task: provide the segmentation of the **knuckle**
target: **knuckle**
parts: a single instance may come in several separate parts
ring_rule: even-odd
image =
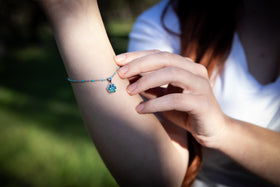
[[[150,52],[155,53],[160,53],[161,51],[157,49],[152,49],[154,50],[150,50]]]
[[[205,78],[208,78],[208,72],[206,67],[200,64],[197,64],[198,71],[201,76]]]
[[[194,60],[189,57],[184,57],[184,59],[190,62],[194,63],[196,62],[192,61]]]
[[[168,63],[165,65],[171,65],[173,60],[172,56],[173,58],[172,53],[164,51],[162,51],[158,53],[164,60],[165,58],[165,62]]]
[[[166,51],[162,51],[161,50],[160,55],[167,57],[168,57],[172,54],[171,53]]]
[[[158,53],[161,57],[162,58],[164,59],[165,66],[172,66],[176,65],[176,64],[180,66],[184,66],[184,60],[182,60],[182,58],[184,59],[184,57],[181,56],[170,52],[164,51],[162,51]]]
[[[171,66],[170,66],[166,68],[165,67],[166,73],[166,75],[173,77],[178,76],[178,75],[180,72],[179,68]]]

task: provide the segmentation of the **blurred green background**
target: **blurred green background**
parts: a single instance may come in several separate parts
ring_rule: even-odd
[[[55,44],[52,32],[46,19],[39,6],[31,0],[0,0],[0,7],[0,186],[36,186],[45,187],[82,186],[105,187],[117,186],[98,154],[85,128],[75,101],[70,84],[65,80],[67,76]],[[126,52],[128,35],[137,16],[145,9],[159,1],[157,0],[100,0],[99,3],[103,18],[111,41],[116,53]]]

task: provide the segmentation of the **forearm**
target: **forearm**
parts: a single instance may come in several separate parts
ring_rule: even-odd
[[[226,154],[238,163],[252,172],[280,186],[279,172],[280,174],[280,134],[271,130],[240,121],[229,118],[228,121],[228,129],[224,131],[225,133],[221,136],[220,141],[216,142],[214,147]]]
[[[186,167],[182,167],[180,155],[176,154],[176,150],[172,144],[169,137],[160,124],[153,115],[139,115],[134,109],[141,100],[139,96],[129,96],[126,91],[127,81],[120,79],[117,74],[112,80],[117,87],[117,92],[113,94],[108,94],[105,89],[107,82],[102,82],[78,84],[73,84],[73,89],[83,117],[90,134],[104,161],[113,175],[121,185],[143,186],[156,185],[179,185],[184,175]],[[98,79],[110,77],[117,68],[113,60],[114,53],[106,34],[99,12],[96,1],[76,1],[79,5],[61,9],[59,5],[46,8],[54,29],[56,40],[68,74],[70,78],[78,80],[87,79]]]

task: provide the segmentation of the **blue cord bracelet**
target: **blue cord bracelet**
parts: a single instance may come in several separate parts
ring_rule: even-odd
[[[98,79],[82,80],[73,80],[68,77],[67,80],[72,83],[89,83],[100,82],[104,82],[106,80],[108,83],[107,87],[106,88],[106,89],[108,93],[112,93],[116,92],[117,87],[112,83],[113,76],[114,77],[117,73],[117,72],[120,67],[119,66],[115,69],[117,70],[109,77],[105,79]]]

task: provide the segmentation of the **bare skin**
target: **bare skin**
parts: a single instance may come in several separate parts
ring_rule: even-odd
[[[183,180],[188,164],[188,157],[187,142],[181,141],[181,144],[173,139],[186,139],[186,134],[177,135],[176,129],[169,135],[154,115],[139,115],[135,109],[135,106],[142,101],[140,96],[131,96],[126,92],[127,80],[122,80],[116,75],[112,81],[117,87],[117,92],[112,94],[108,94],[105,89],[108,82],[102,82],[79,84],[73,84],[73,89],[85,123],[90,134],[102,158],[114,177],[121,186],[180,186]],[[41,3],[51,21],[55,36],[65,67],[70,78],[75,80],[108,78],[115,71],[117,66],[114,61],[115,56],[105,31],[96,1],[80,0],[40,0]]]
[[[220,150],[241,165],[256,174],[277,185],[280,185],[279,177],[280,149],[279,143],[280,137],[279,133],[244,122],[230,118],[222,113],[213,94],[210,81],[202,68],[196,65],[191,65],[191,60],[182,58],[176,55],[158,51],[156,52],[147,51],[123,54],[118,64],[125,66],[119,70],[121,78],[126,78],[139,74],[145,75],[144,72],[150,72],[135,83],[127,87],[128,91],[131,95],[142,93],[150,88],[167,84],[177,86],[183,89],[183,94],[172,94],[157,98],[145,94],[150,100],[137,106],[137,111],[142,114],[157,112],[162,112],[171,121],[192,133],[193,135],[203,146]],[[280,15],[277,9],[277,1],[257,1],[245,0],[244,16],[238,27],[238,34],[240,38],[246,54],[249,70],[253,77],[261,84],[265,85],[273,82],[280,76],[280,60],[279,56],[280,48],[280,39],[279,35],[280,29]],[[191,118],[191,125],[187,126],[187,115]],[[127,69],[125,74],[122,69]]]
[[[101,83],[87,84],[73,84],[74,92],[89,132],[104,161],[115,178],[121,186],[181,186],[188,163],[188,151],[185,133],[187,129],[203,146],[217,149],[225,153],[246,168],[260,176],[280,186],[280,180],[277,175],[280,171],[280,148],[279,144],[280,138],[279,133],[230,118],[222,112],[213,94],[212,87],[205,68],[194,63],[189,59],[172,54],[156,51],[146,51],[142,52],[130,53],[115,58],[116,64],[125,66],[119,70],[119,77],[115,76],[113,82],[118,86],[116,94],[107,94],[105,90],[106,85]],[[115,70],[114,54],[108,39],[101,19],[96,1],[80,0],[40,0],[52,23],[56,39],[69,77],[77,80],[109,77]],[[142,92],[152,87],[160,86],[166,84],[170,84],[184,89],[182,94],[169,94],[159,98],[155,98],[143,103],[139,95]],[[178,126],[170,124],[164,129],[159,121],[152,113],[157,112],[175,111],[166,117]],[[150,72],[134,83],[130,85],[126,79],[146,72]],[[190,116],[191,122],[186,125],[186,113]],[[266,79],[264,83],[274,78]],[[258,162],[261,157],[263,162]],[[263,168],[267,169],[263,173]]]
[[[157,112],[163,112],[167,118],[175,124],[180,126],[190,132],[201,145],[219,150],[227,155],[244,167],[256,174],[275,184],[279,185],[280,181],[278,177],[280,170],[278,166],[280,163],[280,149],[279,145],[280,137],[280,133],[251,124],[233,119],[225,115],[221,110],[214,96],[212,89],[210,80],[208,78],[206,69],[186,58],[173,54],[165,52],[145,51],[122,54],[120,58],[117,55],[116,60],[118,64],[123,66],[119,71],[120,77],[125,79],[140,74],[144,75],[140,79],[127,87],[127,91],[131,95],[139,94],[151,88],[158,87],[166,84],[170,84],[183,89],[183,93],[169,94],[160,97],[152,98],[144,103],[140,103],[135,109],[141,114],[147,114]],[[192,123],[187,123],[189,117]],[[265,173],[263,168],[266,168]],[[145,75],[148,71],[150,73]],[[173,111],[172,113],[167,111]]]

